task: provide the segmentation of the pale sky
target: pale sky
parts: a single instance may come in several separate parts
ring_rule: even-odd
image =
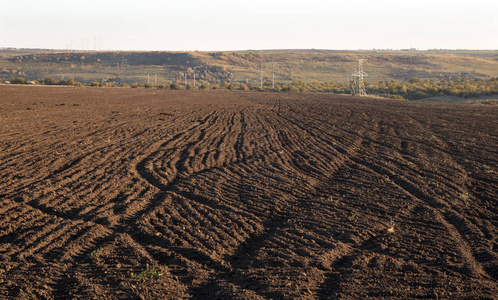
[[[121,0],[93,0],[79,1],[57,0],[0,0],[0,47],[105,50],[170,50],[174,51],[191,50],[209,51],[214,50],[279,49],[400,49],[407,48],[430,49],[498,49],[498,0],[444,0],[418,0],[414,1],[394,0],[352,0],[346,1],[328,0],[254,0],[250,1],[200,0],[145,0],[141,1]]]

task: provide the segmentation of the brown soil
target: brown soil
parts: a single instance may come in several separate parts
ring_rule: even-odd
[[[212,91],[205,92],[83,88],[0,87],[0,298],[19,299],[185,299],[494,299],[498,293],[498,155],[498,107],[397,101],[319,94],[295,94]]]

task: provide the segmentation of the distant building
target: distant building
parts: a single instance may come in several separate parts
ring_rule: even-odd
[[[9,81],[4,81],[4,84],[11,84],[11,82]]]
[[[34,81],[29,81],[28,84],[31,85],[36,85],[36,82]]]

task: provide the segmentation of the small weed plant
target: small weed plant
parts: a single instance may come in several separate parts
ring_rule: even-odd
[[[92,251],[90,254],[91,257],[96,257],[102,254],[103,253],[103,249],[104,248],[100,247],[97,249]]]
[[[161,276],[163,275],[163,271],[154,267],[146,269],[139,273],[131,273],[131,277],[134,279],[141,280],[146,280],[149,278]]]

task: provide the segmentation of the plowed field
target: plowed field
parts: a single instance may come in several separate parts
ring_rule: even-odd
[[[321,94],[299,94],[210,91],[165,91],[155,90],[0,86],[0,298],[14,299],[344,299],[498,299],[498,107],[394,101]]]

